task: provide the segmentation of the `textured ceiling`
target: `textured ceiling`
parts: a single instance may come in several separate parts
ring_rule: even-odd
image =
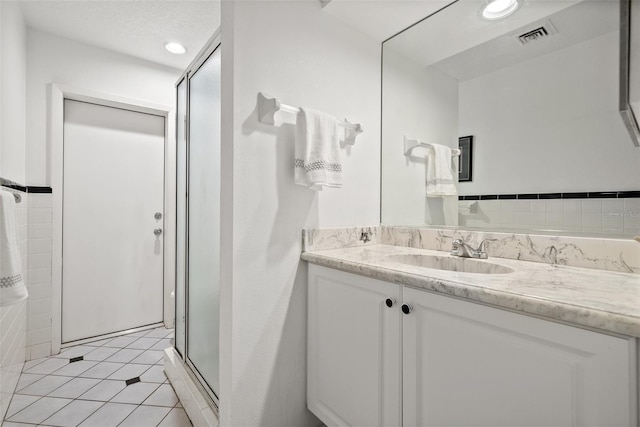
[[[73,1],[24,1],[20,1],[26,24],[30,28],[76,40],[182,70],[187,67],[194,57],[220,25],[220,3],[216,1],[204,1],[184,0],[180,1],[156,0],[145,1],[133,0],[121,0],[101,1],[97,0]],[[164,44],[171,41],[178,42],[187,47],[187,53],[183,55],[173,55],[164,50]]]

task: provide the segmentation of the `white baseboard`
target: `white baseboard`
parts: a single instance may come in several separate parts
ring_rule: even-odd
[[[168,348],[164,350],[164,370],[188,416],[192,422],[194,427],[219,427],[219,421],[215,410],[209,404],[207,400],[189,374],[183,361],[174,348]]]

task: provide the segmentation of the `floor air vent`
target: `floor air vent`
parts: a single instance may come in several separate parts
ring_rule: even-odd
[[[522,45],[528,44],[557,33],[556,29],[550,21],[547,21],[544,25],[526,32],[516,37]]]

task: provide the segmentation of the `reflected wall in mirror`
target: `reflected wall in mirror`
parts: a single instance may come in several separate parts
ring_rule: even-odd
[[[448,6],[383,43],[382,140],[382,224],[388,225],[423,226],[459,226],[469,229],[513,230],[624,237],[640,234],[640,148],[635,147],[619,113],[620,31],[620,3],[616,0],[531,0],[521,3],[517,11],[503,20],[482,20],[480,11],[483,1],[461,0]],[[458,137],[473,135],[473,181],[457,183],[458,196],[427,197],[426,184],[426,151],[403,155],[403,140],[405,136],[429,143],[458,147]],[[451,174],[457,178],[457,160],[454,156]]]

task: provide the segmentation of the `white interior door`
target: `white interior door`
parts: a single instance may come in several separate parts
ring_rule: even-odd
[[[165,117],[65,99],[64,116],[63,258],[62,293],[62,343],[162,322],[163,315],[163,235],[155,236],[154,229],[163,229],[163,220],[155,217],[155,213],[163,214],[164,151],[165,129]]]

